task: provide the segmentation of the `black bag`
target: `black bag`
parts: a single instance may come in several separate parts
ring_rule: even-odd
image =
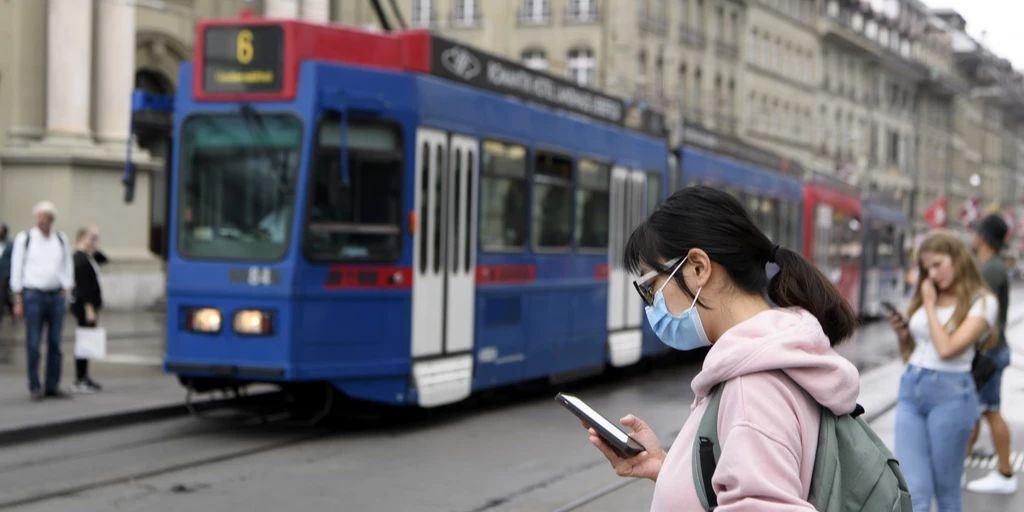
[[[994,360],[989,356],[982,352],[981,348],[976,348],[975,354],[972,363],[971,372],[978,391],[993,377],[997,370],[997,366]]]

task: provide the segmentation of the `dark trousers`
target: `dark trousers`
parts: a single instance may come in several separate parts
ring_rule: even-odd
[[[71,311],[75,317],[78,327],[96,327],[97,325],[96,321],[88,322],[83,304],[77,302],[72,304]],[[82,359],[76,358],[76,381],[83,381],[89,378],[88,371],[88,359]]]
[[[27,369],[29,389],[34,392],[41,390],[38,372],[43,325],[47,326],[47,353],[45,390],[52,392],[57,391],[61,376],[62,356],[60,345],[63,320],[65,309],[65,298],[58,292],[47,292],[35,290],[23,290],[23,301],[26,324]]]
[[[4,316],[11,312],[10,296],[8,284],[9,280],[8,276],[0,276],[0,323],[2,323]]]

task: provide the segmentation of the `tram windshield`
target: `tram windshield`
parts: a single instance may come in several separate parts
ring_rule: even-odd
[[[282,114],[263,115],[250,110],[234,114],[194,116],[182,128],[178,226],[178,246],[182,256],[202,259],[275,260],[283,257],[287,249],[295,202],[302,126],[298,117]]]

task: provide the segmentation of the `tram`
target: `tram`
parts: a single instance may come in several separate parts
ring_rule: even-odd
[[[851,187],[830,177],[815,174],[804,186],[803,222],[804,255],[823,272],[838,289],[856,313],[860,315],[861,279],[863,262],[862,257],[864,237],[863,232],[863,206],[859,193]]]
[[[383,403],[431,407],[458,401],[479,390],[534,379],[576,375],[629,364],[663,349],[643,320],[641,304],[620,261],[626,238],[666,194],[669,152],[656,115],[632,108],[627,102],[422,31],[379,33],[293,21],[242,18],[199,22],[193,62],[182,64],[176,100],[168,264],[166,369],[194,390],[261,382],[291,385],[322,383],[347,397]]]
[[[907,264],[904,244],[910,228],[909,220],[904,212],[893,203],[875,199],[869,199],[863,202],[864,226],[863,278],[860,310],[862,316],[869,318],[881,318],[885,313],[881,303],[901,304],[903,298],[904,274]]]

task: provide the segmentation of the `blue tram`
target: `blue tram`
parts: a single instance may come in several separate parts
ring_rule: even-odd
[[[874,198],[870,198],[864,202],[864,265],[860,311],[863,317],[880,318],[886,313],[880,303],[887,302],[898,305],[903,301],[904,272],[907,264],[904,245],[909,233],[910,223],[904,211],[893,203]]]
[[[477,390],[536,378],[566,376],[629,364],[662,349],[642,318],[642,307],[619,260],[627,236],[666,194],[668,150],[656,116],[630,108],[626,102],[423,32],[383,34],[291,21],[245,19],[199,23],[194,62],[182,65],[179,92],[176,101],[168,274],[167,369],[195,390],[251,382],[293,383],[326,382],[348,397],[385,403],[435,406],[460,400]]]
[[[778,156],[732,139],[726,138],[693,126],[687,126],[683,133],[683,145],[677,148],[680,175],[675,181],[683,186],[702,184],[722,189],[735,197],[745,206],[760,229],[773,241],[800,253],[802,246],[803,183],[799,175],[802,171]]]

